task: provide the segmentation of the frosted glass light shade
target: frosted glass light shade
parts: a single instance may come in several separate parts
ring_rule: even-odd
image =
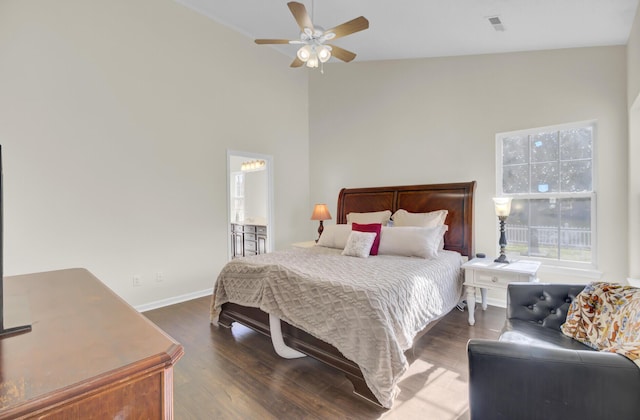
[[[328,47],[327,47],[323,45],[317,48],[317,55],[320,62],[324,63],[328,61],[331,57],[331,52]]]
[[[297,56],[301,61],[306,62],[310,59],[311,55],[311,47],[308,45],[304,45],[304,46],[300,48],[297,52]]]
[[[316,54],[312,54],[310,58],[307,60],[306,65],[308,67],[313,68],[317,68],[319,64],[319,62],[318,58]]]
[[[495,212],[497,216],[509,216],[510,212],[512,197],[495,197],[493,199],[495,207]]]

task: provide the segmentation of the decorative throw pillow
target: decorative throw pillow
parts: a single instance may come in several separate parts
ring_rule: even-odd
[[[400,209],[393,214],[394,226],[409,226],[430,227],[434,227],[445,224],[445,221],[448,214],[448,210],[440,210],[424,213],[411,213],[403,209]]]
[[[593,348],[601,351],[614,352],[625,356],[636,363],[640,368],[640,289],[615,283],[601,282],[593,282],[586,286],[584,290],[576,296],[567,313],[566,322],[561,326],[561,330],[564,334]]]
[[[364,224],[380,223],[385,227],[391,216],[392,212],[389,210],[384,211],[374,212],[358,213],[352,212],[347,214],[347,224],[355,223]]]
[[[337,224],[335,225],[331,225],[325,226],[323,232],[318,241],[316,245],[330,248],[343,249],[346,245],[349,236],[352,230],[351,225],[345,224]]]
[[[381,231],[381,237],[378,255],[395,255],[413,257],[419,257],[427,259],[437,258],[439,246],[444,234],[449,227],[445,225],[429,228],[421,227],[383,227]]]
[[[376,236],[370,251],[370,255],[377,255],[378,253],[380,241],[380,236],[382,225],[379,223],[370,224],[366,224],[352,223],[352,231],[368,232],[372,232],[376,233]]]
[[[367,258],[369,256],[371,248],[376,237],[376,233],[372,232],[368,232],[352,231],[349,237],[346,245],[341,255],[352,256],[363,258]]]

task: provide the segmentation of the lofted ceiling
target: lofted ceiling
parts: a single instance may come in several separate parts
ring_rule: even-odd
[[[327,29],[359,16],[365,16],[370,22],[370,29],[334,41],[335,45],[357,53],[355,61],[421,58],[595,46],[625,45],[628,39],[639,0],[386,0],[300,0],[305,5],[314,23]],[[246,35],[250,41],[256,38],[274,38],[299,39],[299,29],[287,6],[287,0],[175,0],[179,3]],[[261,48],[274,48],[293,58],[297,49],[295,45],[261,46]],[[497,32],[487,19],[498,15],[505,30]]]

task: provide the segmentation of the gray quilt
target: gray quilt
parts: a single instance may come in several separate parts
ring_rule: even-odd
[[[403,352],[410,348],[416,335],[429,323],[449,312],[461,298],[463,280],[460,254],[441,250],[438,258],[433,260],[383,255],[367,258],[343,257],[340,250],[315,246],[309,249],[293,249],[233,260],[224,267],[215,283],[211,311],[211,321],[216,324],[222,303],[230,302],[262,309],[334,346],[346,357],[359,365],[368,386],[383,406],[390,408],[399,390],[397,382],[409,365]]]

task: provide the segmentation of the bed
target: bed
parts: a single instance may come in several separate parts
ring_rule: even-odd
[[[318,247],[310,249],[293,249],[232,261],[223,269],[215,285],[211,308],[211,322],[227,328],[237,322],[268,336],[281,334],[287,348],[312,357],[343,372],[353,384],[355,393],[379,405],[390,408],[398,391],[397,381],[408,365],[405,355],[415,341],[455,306],[462,293],[460,259],[473,255],[473,197],[476,182],[461,183],[344,189],[339,193],[336,224],[346,224],[348,213],[365,213],[389,210],[394,213],[401,208],[414,214],[447,209],[446,224],[449,228],[444,235],[444,249],[438,258],[428,262],[418,258],[383,255],[363,259],[340,256],[340,251]],[[453,265],[459,280],[454,284],[436,281],[423,283],[436,288],[400,293],[406,298],[393,297],[383,303],[370,289],[393,290],[409,290],[416,285],[396,286],[392,274],[404,266],[414,277],[433,266],[439,272],[450,271]],[[412,320],[411,327],[402,327],[400,334],[386,332],[386,324],[395,329],[396,316]],[[364,295],[375,306],[383,306],[382,315],[353,298],[349,293]],[[406,296],[420,296],[432,306],[414,310],[414,304],[407,301]],[[333,273],[314,271],[317,260],[322,266],[336,267]],[[301,312],[294,304],[310,308],[322,301],[326,308],[316,307],[315,311]],[[377,275],[374,287],[357,278]],[[329,287],[342,281],[350,284],[339,284],[339,292]],[[324,312],[327,320],[318,321],[319,312]],[[250,289],[255,284],[261,284],[256,290]],[[273,324],[273,318],[284,320]],[[385,311],[394,313],[390,318]],[[330,329],[335,336],[327,334]]]

